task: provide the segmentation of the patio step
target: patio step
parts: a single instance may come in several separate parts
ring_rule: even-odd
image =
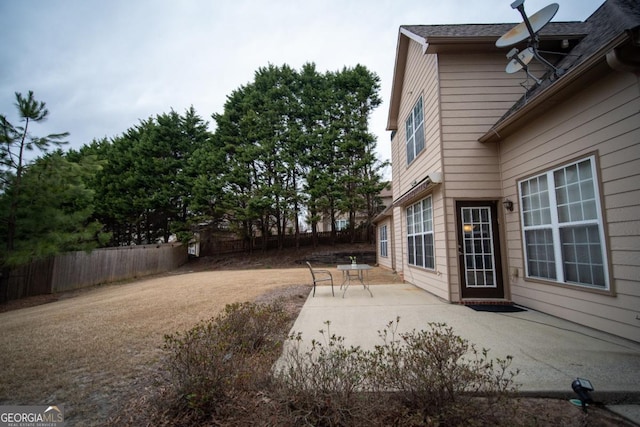
[[[463,299],[459,304],[466,305],[511,305],[515,304],[512,301],[503,299]]]

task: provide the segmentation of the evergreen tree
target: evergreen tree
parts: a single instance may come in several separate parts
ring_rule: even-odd
[[[106,242],[110,236],[102,232],[102,224],[91,219],[94,209],[94,193],[87,185],[87,179],[96,173],[100,166],[94,157],[84,157],[73,162],[59,150],[37,159],[22,171],[22,190],[17,199],[14,248],[4,254],[5,261],[12,266],[23,265],[35,259],[43,259],[62,252],[93,249]],[[10,202],[3,196],[0,200],[0,210],[4,212]]]
[[[15,92],[15,104],[21,125],[15,126],[9,121],[5,115],[0,115],[0,195],[3,207],[0,219],[1,229],[4,245],[0,254],[0,299],[6,299],[11,268],[18,261],[22,262],[23,258],[14,256],[16,237],[18,233],[17,215],[24,202],[22,195],[24,186],[23,182],[23,176],[25,169],[30,163],[25,156],[30,151],[38,151],[46,154],[50,146],[57,147],[63,145],[68,133],[51,134],[44,137],[36,137],[31,134],[30,126],[45,121],[49,113],[45,103],[35,99],[33,92],[29,91],[25,98],[21,93]]]
[[[344,169],[340,176],[340,187],[345,190],[340,199],[339,207],[341,212],[348,215],[352,241],[355,235],[356,217],[359,212],[366,212],[366,222],[362,225],[368,232],[371,239],[373,217],[377,214],[377,206],[379,202],[379,194],[385,185],[381,180],[381,171],[387,163],[378,163],[375,157],[376,139],[368,130],[368,120],[373,110],[379,106],[382,100],[378,97],[379,87],[379,78],[362,66],[358,65],[352,69],[346,68],[337,76],[336,86],[344,107],[343,126],[340,142],[342,146],[340,150],[344,155]]]
[[[256,231],[265,238],[275,230],[281,246],[285,234],[294,228],[298,232],[298,219],[304,202],[315,237],[318,221],[324,216],[329,216],[335,237],[335,221],[339,214],[348,214],[354,237],[355,215],[372,207],[373,192],[381,186],[374,154],[376,140],[368,130],[368,120],[372,110],[380,104],[379,91],[379,78],[362,66],[331,73],[319,74],[313,64],[305,64],[299,73],[285,65],[281,67],[269,66],[258,70],[251,83],[235,91],[228,97],[223,113],[212,116],[217,123],[216,138],[221,144],[227,166],[225,196],[225,210],[237,220],[246,238],[253,237]]]
[[[12,125],[4,115],[0,115],[0,189],[8,201],[8,207],[2,219],[5,224],[5,235],[6,251],[2,261],[13,251],[15,243],[17,212],[20,208],[19,202],[23,188],[22,177],[24,170],[28,163],[25,158],[26,152],[35,150],[46,153],[51,145],[55,147],[65,144],[64,138],[68,137],[68,133],[51,134],[44,137],[36,137],[31,135],[29,125],[44,122],[47,118],[49,113],[45,103],[35,99],[33,91],[29,91],[26,98],[21,93],[15,92],[16,101],[15,105],[18,111],[19,118],[23,125],[17,126]]]
[[[190,165],[192,154],[199,148],[207,144],[211,136],[206,123],[196,113],[192,106],[182,116],[173,111],[144,120],[110,142],[105,140],[93,143],[91,149],[107,162],[93,182],[101,200],[95,216],[102,221],[113,234],[112,245],[122,245],[167,242],[174,234],[185,240],[194,214],[190,207],[193,197],[194,183],[197,177]]]

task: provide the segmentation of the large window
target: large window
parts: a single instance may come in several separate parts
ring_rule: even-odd
[[[406,211],[408,235],[407,240],[408,260],[409,264],[430,269],[434,269],[435,265],[434,252],[434,243],[433,222],[432,201],[431,197],[427,197],[419,202],[408,207]]]
[[[519,182],[521,209],[521,217],[525,245],[526,273],[528,277],[545,279],[563,283],[587,286],[599,289],[609,289],[603,225],[594,156]]]
[[[380,227],[379,231],[379,235],[380,255],[382,257],[388,257],[388,232],[387,225],[384,225]]]
[[[406,128],[406,142],[407,164],[411,163],[416,156],[425,148],[424,125],[424,119],[422,97],[420,97],[408,117],[405,124]]]

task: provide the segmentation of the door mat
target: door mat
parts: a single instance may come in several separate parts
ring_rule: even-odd
[[[477,311],[493,312],[502,313],[509,313],[527,311],[526,309],[521,308],[514,305],[502,304],[475,304],[471,305],[467,305],[465,306]]]

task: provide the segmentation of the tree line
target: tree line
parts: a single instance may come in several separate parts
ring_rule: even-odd
[[[0,237],[5,243],[0,254],[4,269],[61,252],[99,247],[165,242],[172,236],[188,241],[196,226],[225,227],[246,240],[258,236],[276,235],[280,243],[288,235],[299,235],[301,220],[309,224],[314,235],[322,218],[329,218],[334,234],[336,217],[348,214],[350,231],[355,231],[357,214],[365,211],[367,218],[361,226],[368,228],[379,207],[378,194],[384,186],[382,171],[387,165],[375,158],[376,139],[368,129],[369,114],[381,104],[379,76],[360,65],[336,71],[319,73],[314,64],[309,63],[296,70],[287,65],[262,67],[255,72],[254,80],[228,94],[223,112],[212,114],[215,130],[191,107],[181,114],[172,110],[143,120],[112,139],[95,140],[79,149],[63,151],[67,132],[38,138],[31,134],[31,126],[49,117],[45,103],[36,100],[32,91],[26,96],[16,92],[16,103],[20,125],[15,127],[4,114],[0,116]],[[41,155],[27,162],[25,154],[34,150]]]

